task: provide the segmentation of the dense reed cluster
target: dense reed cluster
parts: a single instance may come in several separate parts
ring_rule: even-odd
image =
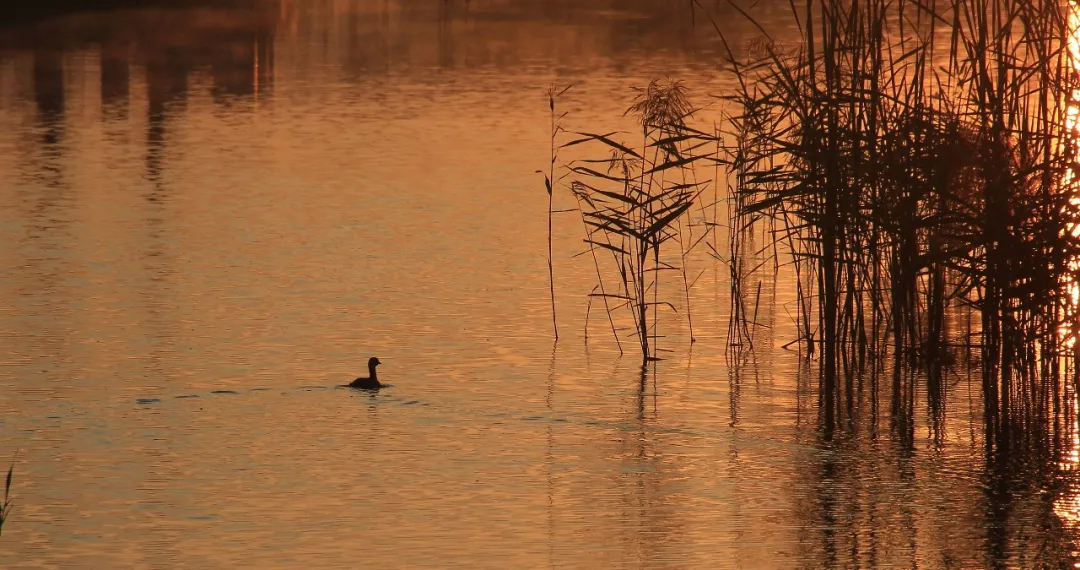
[[[819,347],[823,424],[827,430],[854,414],[863,378],[869,375],[873,401],[877,399],[879,373],[889,366],[892,415],[902,433],[911,431],[916,382],[924,378],[932,409],[944,395],[942,370],[960,349],[976,351],[982,374],[987,446],[1003,446],[1022,438],[1046,439],[1075,390],[1065,365],[1073,337],[1075,273],[1080,246],[1077,235],[1075,104],[1076,75],[1068,46],[1073,35],[1068,4],[1049,0],[955,0],[950,4],[876,0],[861,2],[809,0],[797,14],[802,40],[794,49],[768,43],[758,59],[731,58],[742,89],[730,98],[742,112],[731,118],[735,219],[768,219],[780,227],[776,239],[784,243],[799,279],[799,330],[807,354]],[[976,318],[963,330],[951,330],[948,314],[966,310]]]
[[[795,273],[798,344],[802,355],[819,359],[821,420],[827,436],[856,420],[862,402],[869,402],[875,422],[880,402],[888,402],[894,429],[910,441],[913,437],[916,393],[926,393],[931,415],[941,413],[946,393],[945,374],[960,360],[981,377],[987,449],[1061,441],[1063,426],[1073,425],[1079,384],[1075,373],[1076,331],[1080,331],[1080,251],[1077,118],[1080,114],[1075,7],[1057,0],[866,0],[808,0],[791,8],[801,34],[796,45],[779,45],[765,34],[752,55],[740,56],[724,41],[739,88],[725,97],[730,112],[720,132],[708,133],[687,124],[694,112],[681,83],[651,83],[628,110],[641,126],[641,143],[632,147],[606,134],[586,134],[557,148],[585,144],[602,147],[606,154],[569,163],[570,188],[579,205],[598,282],[592,295],[603,299],[614,336],[620,337],[613,313],[628,309],[644,362],[656,358],[657,310],[675,307],[659,295],[662,274],[678,275],[690,321],[688,254],[703,242],[730,267],[731,309],[728,344],[733,354],[753,348],[760,290],[747,285],[748,277],[763,266]],[[720,252],[715,237],[717,201],[702,203],[708,183],[698,173],[718,166],[726,170],[728,245]]]

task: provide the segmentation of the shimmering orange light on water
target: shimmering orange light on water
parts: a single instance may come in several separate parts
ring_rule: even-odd
[[[1075,69],[1080,73],[1080,8],[1075,4],[1071,4],[1069,14],[1069,36],[1068,45],[1070,61]],[[1080,99],[1080,90],[1074,89],[1072,93],[1072,103],[1068,107],[1066,113],[1066,126],[1074,135],[1078,134],[1078,121],[1080,121]],[[1072,283],[1069,287],[1070,298],[1075,307],[1080,302],[1080,284]],[[1069,169],[1066,173],[1066,182],[1070,183],[1075,175],[1073,171]],[[1080,223],[1072,228],[1073,236],[1080,236]],[[1070,347],[1076,342],[1072,334],[1066,336]],[[1080,197],[1072,197],[1071,202],[1075,205],[1080,203]]]
[[[1060,494],[1054,502],[1054,511],[1075,534],[1080,528],[1080,494],[1074,490]],[[1069,417],[1073,418],[1071,428],[1068,432],[1068,451],[1059,464],[1059,468],[1067,472],[1074,472],[1080,469],[1080,425],[1077,421],[1077,410],[1074,398],[1069,404],[1073,408]],[[1076,4],[1071,4],[1069,14],[1069,34],[1068,41],[1069,59],[1075,71],[1080,72],[1080,7]],[[1075,137],[1080,133],[1080,89],[1074,89],[1071,94],[1071,100],[1066,113],[1066,125]],[[1080,283],[1070,282],[1068,291],[1074,307],[1080,304]],[[1064,331],[1068,346],[1074,347],[1076,339],[1076,325],[1066,325]],[[1066,183],[1071,183],[1075,174],[1071,169],[1066,172]],[[1075,224],[1072,229],[1073,236],[1080,236],[1080,224]],[[1075,205],[1080,203],[1080,197],[1074,196],[1070,201]],[[1073,260],[1074,269],[1080,268],[1080,261]],[[1080,568],[1080,563],[1076,563],[1076,567]]]

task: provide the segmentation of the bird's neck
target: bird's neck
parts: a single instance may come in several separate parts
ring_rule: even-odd
[[[374,366],[370,366],[369,369],[370,375],[370,379],[373,380],[377,380],[377,376],[376,367]]]

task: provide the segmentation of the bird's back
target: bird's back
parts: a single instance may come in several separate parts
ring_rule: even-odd
[[[370,378],[358,378],[348,385],[351,387],[365,389],[377,389],[381,387],[381,383],[377,380]]]

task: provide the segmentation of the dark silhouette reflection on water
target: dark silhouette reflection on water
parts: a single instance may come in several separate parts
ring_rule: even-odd
[[[100,90],[102,113],[106,120],[113,121],[121,121],[127,118],[130,89],[130,77],[131,55],[128,46],[114,37],[110,36],[102,39],[100,50],[101,55]]]
[[[6,299],[7,306],[24,308],[26,316],[19,334],[4,338],[12,357],[40,352],[51,356],[40,361],[42,373],[51,373],[61,362],[68,361],[66,333],[70,330],[74,301],[67,284],[70,279],[66,264],[71,248],[74,198],[65,167],[66,122],[63,53],[41,47],[29,52],[33,93],[26,96],[33,101],[33,114],[30,128],[18,135],[20,143],[16,151],[19,158],[17,201],[12,215],[25,221],[22,232],[15,241],[5,244],[16,260],[9,269],[24,272],[32,278],[17,283],[12,296]],[[6,178],[17,173],[0,173],[2,184],[10,182]]]
[[[627,433],[623,442],[624,450],[622,455],[627,473],[622,483],[623,489],[622,498],[628,517],[637,523],[624,527],[629,536],[624,537],[627,549],[636,554],[639,562],[644,567],[659,567],[675,553],[685,548],[684,522],[676,516],[679,488],[676,475],[681,459],[677,453],[671,453],[659,431],[663,426],[659,419],[657,383],[657,364],[653,363],[640,369],[633,414],[636,431]]]
[[[167,119],[169,112],[182,113],[188,92],[188,75],[191,69],[180,57],[169,57],[164,59],[148,62],[146,68],[148,109],[146,147],[146,169],[148,177],[155,185],[155,190],[148,195],[147,199],[152,202],[159,201],[162,197],[160,193],[161,188],[162,164],[165,151]],[[171,103],[175,103],[174,107],[169,108]]]
[[[145,311],[144,321],[150,346],[148,352],[152,372],[162,374],[169,354],[173,351],[178,334],[173,323],[168,321],[169,313],[166,308],[169,291],[169,278],[175,271],[175,264],[167,245],[170,239],[170,218],[168,186],[163,166],[166,151],[167,129],[167,105],[174,100],[182,105],[187,93],[185,69],[167,65],[147,64],[147,86],[148,106],[145,167],[150,186],[144,191],[144,218],[142,226],[146,233],[140,241],[143,245],[142,268],[146,278],[142,297]]]
[[[554,422],[548,422],[546,428],[546,447],[544,459],[547,497],[547,550],[548,566],[553,567],[555,563],[556,527],[555,507],[556,482],[554,472],[555,461],[554,449],[555,445]],[[549,416],[553,416],[556,381],[556,368],[558,344],[554,343],[552,349],[547,378],[547,388],[545,394],[545,407]]]
[[[65,150],[65,95],[66,83],[64,79],[63,54],[49,49],[42,49],[33,51],[33,88],[36,113],[36,129],[40,138],[27,146],[27,164],[37,166],[37,172],[27,172],[45,188],[34,197],[33,214],[37,221],[31,238],[48,237],[51,232],[63,232],[67,225],[68,216],[64,213],[65,207],[71,200],[64,170]]]
[[[131,94],[132,68],[141,68],[146,70],[146,97],[151,118],[168,112],[169,102],[185,100],[191,75],[195,70],[208,69],[212,80],[211,92],[216,103],[226,103],[235,98],[255,98],[272,88],[275,65],[274,45],[279,6],[275,0],[266,0],[229,7],[204,6],[185,9],[152,8],[111,12],[78,13],[19,28],[0,30],[0,50],[16,53],[26,50],[34,54],[33,80],[40,110],[55,114],[64,113],[63,62],[65,54],[93,49],[99,56],[100,99],[105,116],[113,120],[124,119]]]
[[[800,534],[800,550],[804,568],[864,567],[995,568],[1071,568],[1075,562],[1075,536],[1069,533],[1065,519],[1055,512],[1055,503],[1067,492],[1061,487],[1062,473],[1054,471],[1052,458],[1001,453],[985,457],[980,442],[966,443],[948,439],[944,423],[934,426],[935,420],[928,418],[927,437],[912,444],[901,432],[882,439],[841,431],[830,440],[822,437],[816,447],[816,467],[808,470],[796,486],[812,491],[797,501],[796,517],[804,525]],[[968,459],[961,459],[965,447]]]
[[[33,53],[33,85],[39,121],[43,128],[43,145],[51,151],[61,140],[63,135],[65,107],[65,87],[63,63],[63,53],[49,49],[40,49]]]

